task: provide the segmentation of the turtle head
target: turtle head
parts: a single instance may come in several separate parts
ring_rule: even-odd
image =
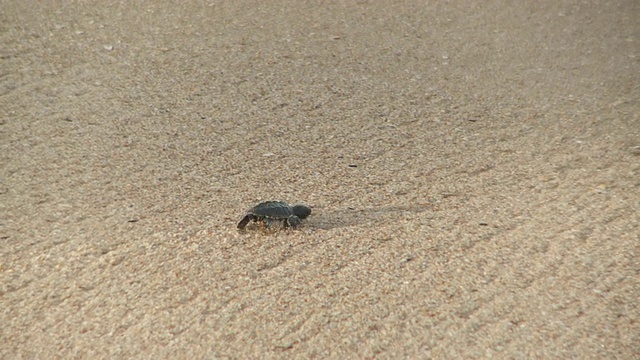
[[[299,204],[292,207],[294,215],[298,217],[300,219],[304,219],[308,217],[311,213],[311,208],[307,207],[309,206]]]

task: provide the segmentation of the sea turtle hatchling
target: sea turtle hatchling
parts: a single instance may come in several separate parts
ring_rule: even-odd
[[[263,222],[268,229],[274,221],[282,221],[284,229],[290,227],[295,228],[301,224],[301,220],[306,218],[311,214],[311,210],[308,206],[299,204],[292,206],[283,201],[267,201],[259,204],[250,209],[241,221],[237,225],[238,229],[243,229],[250,221],[259,222]]]

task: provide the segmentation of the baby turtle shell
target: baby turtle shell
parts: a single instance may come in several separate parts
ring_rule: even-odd
[[[238,229],[243,229],[250,221],[259,222],[263,222],[268,229],[274,221],[282,221],[284,229],[290,227],[295,228],[301,224],[301,220],[306,218],[311,214],[311,210],[308,206],[299,204],[292,206],[283,201],[267,201],[259,204],[250,209],[241,221],[237,225]]]

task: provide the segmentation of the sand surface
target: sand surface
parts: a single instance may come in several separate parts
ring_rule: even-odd
[[[0,1],[0,358],[307,359],[390,358],[640,358],[640,2],[636,1],[431,1],[427,2],[197,1]],[[248,207],[270,198],[311,205],[313,214],[298,231],[237,231],[236,225]]]

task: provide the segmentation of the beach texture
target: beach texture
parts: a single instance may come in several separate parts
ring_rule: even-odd
[[[564,359],[640,359],[640,1],[439,1],[419,2],[351,1],[0,1],[0,358],[163,359],[427,359],[535,358]],[[237,230],[236,226],[247,209],[266,199],[308,204],[313,212],[296,231]]]

